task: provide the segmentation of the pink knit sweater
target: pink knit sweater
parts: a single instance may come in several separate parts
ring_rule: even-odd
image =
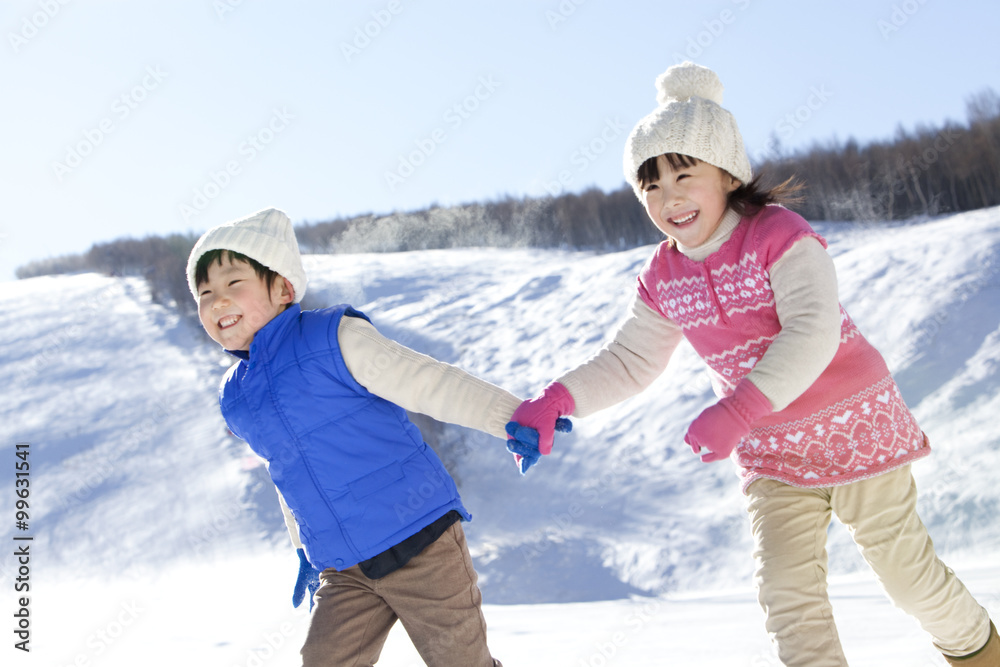
[[[841,342],[836,355],[817,380],[806,391],[784,409],[758,421],[735,450],[745,490],[755,479],[765,477],[804,487],[841,485],[882,474],[929,454],[929,443],[904,403],[881,355],[861,334],[841,306]],[[762,357],[781,329],[769,280],[769,270],[795,242],[808,235],[826,243],[799,215],[778,206],[767,206],[753,217],[745,217],[720,249],[701,262],[693,261],[666,243],[661,244],[639,275],[639,296],[648,306],[676,323],[713,372],[716,390],[727,396]]]

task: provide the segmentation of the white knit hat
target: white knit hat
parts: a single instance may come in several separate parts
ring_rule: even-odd
[[[731,113],[720,106],[724,89],[717,75],[711,69],[688,62],[684,63],[669,68],[655,80],[658,107],[637,124],[626,141],[623,164],[626,179],[641,200],[638,178],[639,167],[648,159],[669,153],[676,153],[693,157],[724,170],[745,184],[752,180],[752,171],[737,124]]]
[[[240,219],[222,224],[206,232],[198,241],[190,253],[187,265],[188,284],[194,298],[199,299],[195,275],[197,263],[201,256],[212,250],[223,249],[239,253],[253,259],[289,280],[294,290],[294,303],[300,302],[306,291],[307,281],[293,227],[288,216],[281,210],[269,208]]]

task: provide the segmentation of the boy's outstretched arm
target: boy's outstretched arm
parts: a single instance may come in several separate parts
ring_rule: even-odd
[[[500,387],[472,375],[462,369],[417,352],[382,335],[366,320],[355,317],[343,317],[337,335],[345,363],[354,378],[369,391],[407,410],[427,415],[440,421],[472,428],[506,440],[505,426],[522,400]]]

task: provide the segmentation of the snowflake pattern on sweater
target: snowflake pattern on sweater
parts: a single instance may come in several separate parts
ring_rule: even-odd
[[[869,344],[841,305],[841,343],[833,360],[810,388],[787,407],[760,420],[737,447],[734,454],[740,466],[744,490],[758,478],[767,477],[798,486],[828,486],[844,484],[887,472],[930,453],[927,441],[902,398],[881,355]],[[764,355],[781,331],[768,271],[797,241],[809,235],[827,244],[799,215],[778,206],[768,206],[755,216],[743,218],[728,240],[702,263],[691,260],[670,245],[662,244],[639,275],[639,295],[646,304],[678,325],[712,372],[715,389],[720,396],[728,396]]]
[[[775,425],[754,428],[737,450],[737,460],[744,472],[745,486],[759,477],[772,477],[798,486],[811,486],[815,483],[827,486],[868,478],[895,468],[929,452],[926,440],[906,406],[893,379],[887,375],[881,381],[849,398],[831,405],[808,417]]]

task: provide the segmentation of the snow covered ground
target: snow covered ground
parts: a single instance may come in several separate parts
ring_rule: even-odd
[[[289,604],[298,561],[291,551],[266,472],[245,446],[227,433],[214,400],[217,383],[229,361],[208,339],[169,310],[151,303],[142,279],[79,275],[8,282],[0,297],[0,424],[0,541],[0,615],[8,619],[3,665],[295,665],[309,615]],[[466,526],[481,580],[494,653],[509,665],[775,665],[750,583],[749,535],[732,463],[704,465],[679,443],[689,421],[713,399],[701,362],[685,345],[664,375],[644,394],[576,424],[573,433],[557,440],[555,453],[521,478],[499,440],[453,426],[422,424],[428,438],[448,461],[475,520]],[[838,266],[842,300],[867,337],[882,350],[936,452],[913,467],[921,492],[920,509],[939,550],[996,618],[1000,616],[1000,431],[995,424],[1000,399],[1000,208],[905,224],[819,224]],[[622,317],[648,247],[617,253],[485,249],[306,257],[312,306],[349,302],[368,314],[385,334],[527,396],[595,351]],[[853,665],[943,665],[915,624],[884,599],[841,526],[830,529],[831,589],[845,649]],[[30,655],[14,649],[19,567],[14,536],[30,541]],[[15,454],[27,449],[31,466],[28,528],[15,528]],[[402,631],[393,632],[379,665],[421,665]]]
[[[298,665],[298,651],[304,639],[309,615],[301,608],[295,611],[288,602],[297,561],[293,557],[259,554],[255,556],[235,555],[221,563],[183,563],[137,578],[96,577],[54,585],[52,574],[43,574],[36,598],[35,653],[14,659],[3,663],[65,667],[72,665],[173,667],[178,665],[241,667]],[[728,591],[583,602],[484,606],[493,654],[507,666],[626,667],[780,667],[762,628],[763,617],[752,590],[747,586]],[[845,651],[853,667],[928,667],[945,664],[917,625],[889,603],[868,575],[836,576],[830,589]],[[958,567],[958,573],[993,614],[1000,613],[1000,568],[995,564]],[[392,667],[419,667],[424,664],[397,623],[377,664]]]

